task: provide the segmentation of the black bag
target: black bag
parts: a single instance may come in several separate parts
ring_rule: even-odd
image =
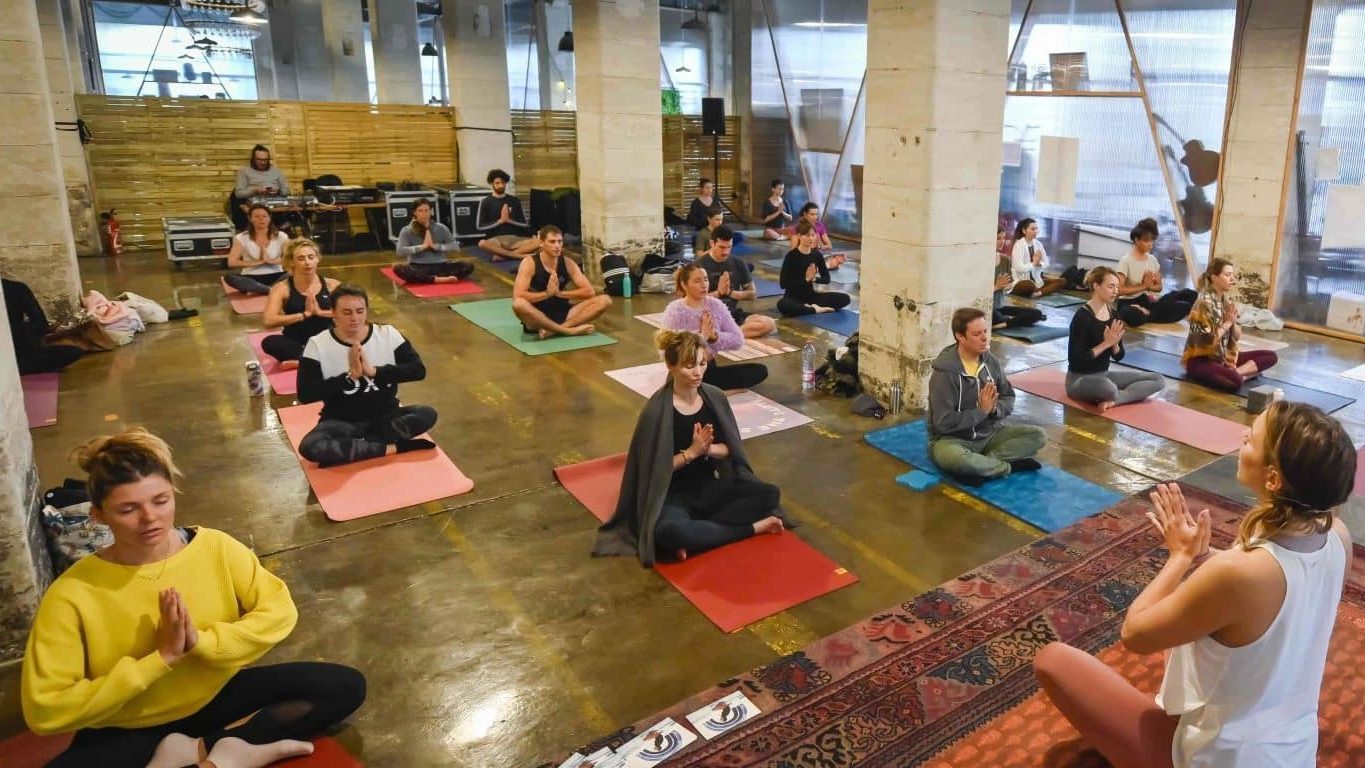
[[[608,252],[600,260],[600,268],[604,283],[604,290],[609,296],[619,297],[623,296],[623,282],[625,277],[631,274],[628,263],[624,256],[614,253]],[[632,275],[632,280],[635,286],[639,284]]]
[[[641,264],[641,272],[649,272],[663,268],[671,268],[675,269],[683,263],[680,259],[668,258],[657,253],[646,254]]]

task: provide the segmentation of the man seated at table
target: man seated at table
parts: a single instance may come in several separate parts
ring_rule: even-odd
[[[538,232],[538,241],[541,245],[539,254],[522,260],[514,281],[512,309],[521,322],[525,333],[538,335],[541,340],[557,335],[571,336],[592,334],[596,329],[590,322],[611,306],[611,297],[604,295],[595,295],[595,290],[580,268],[573,260],[563,257],[563,233],[557,226],[547,225]]]
[[[263,145],[258,144],[253,147],[248,165],[238,169],[230,203],[231,217],[238,229],[246,229],[247,217],[241,207],[253,197],[267,195],[288,196],[289,186],[281,170],[273,165],[271,151]]]
[[[493,260],[520,259],[540,251],[541,244],[532,234],[520,201],[517,197],[506,192],[511,177],[502,169],[492,169],[486,177],[493,192],[481,201],[477,212],[476,227],[485,238],[479,241],[478,247],[492,254]]]

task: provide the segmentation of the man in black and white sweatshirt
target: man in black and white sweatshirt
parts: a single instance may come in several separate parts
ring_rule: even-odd
[[[299,455],[322,466],[332,466],[416,450],[435,449],[435,443],[419,437],[435,424],[438,413],[429,406],[399,406],[398,383],[423,380],[427,374],[424,364],[412,345],[392,326],[371,324],[368,320],[368,294],[360,287],[343,284],[332,291],[334,328],[312,337],[306,344],[298,370],[298,398],[301,403],[323,402],[319,424],[300,441]]]

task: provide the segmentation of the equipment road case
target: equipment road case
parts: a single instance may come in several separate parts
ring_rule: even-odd
[[[462,245],[475,243],[482,238],[477,228],[477,214],[480,201],[492,193],[492,189],[485,186],[457,183],[435,187],[438,195],[438,220],[447,226]]]
[[[225,215],[209,216],[162,217],[164,239],[168,258],[180,269],[185,261],[206,260],[225,260],[229,252],[235,231],[231,222]]]
[[[387,232],[389,240],[396,243],[403,228],[410,222],[413,210],[418,200],[427,199],[431,201],[435,217],[439,222],[440,218],[436,211],[439,207],[437,203],[437,191],[432,189],[416,190],[384,191],[384,195],[386,204]]]

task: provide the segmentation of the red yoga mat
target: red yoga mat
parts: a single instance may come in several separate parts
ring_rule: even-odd
[[[476,283],[465,279],[452,283],[432,283],[428,284],[412,283],[407,283],[394,272],[392,267],[383,267],[380,271],[386,277],[394,283],[403,287],[412,295],[421,298],[439,298],[484,293],[483,287]]]
[[[29,429],[55,425],[57,421],[59,374],[55,372],[21,375],[21,384]]]
[[[254,295],[241,292],[227,284],[224,278],[220,278],[220,282],[228,298],[235,314],[261,314],[265,309],[268,297],[263,295]]]
[[[473,482],[458,469],[441,448],[400,454],[333,467],[323,468],[298,456],[299,443],[318,422],[321,402],[282,408],[277,412],[291,445],[326,516],[333,521],[345,521],[463,494],[473,489]]]
[[[0,742],[0,765],[4,768],[41,768],[55,758],[69,746],[73,734],[41,736],[26,731]],[[279,768],[363,768],[363,764],[347,753],[341,745],[331,738],[321,738],[314,741],[315,750],[312,755],[279,763]]]
[[[1103,413],[1095,406],[1078,402],[1065,395],[1065,372],[1054,368],[1039,368],[1009,375],[1009,382],[1017,389],[1099,415],[1105,418],[1215,454],[1222,455],[1239,450],[1248,430],[1247,426],[1155,398],[1139,402],[1114,407]]]
[[[263,372],[269,380],[271,390],[277,394],[284,395],[293,395],[297,393],[297,369],[281,370],[279,361],[264,352],[262,348],[262,340],[273,335],[280,335],[280,331],[259,331],[247,335],[254,354],[261,365]]]
[[[830,560],[790,531],[772,535],[759,535],[692,557],[680,563],[656,564],[655,569],[723,632],[734,632],[750,624],[858,581],[857,576]],[[605,522],[614,513],[625,465],[625,453],[554,469],[557,480],[598,519]]]

